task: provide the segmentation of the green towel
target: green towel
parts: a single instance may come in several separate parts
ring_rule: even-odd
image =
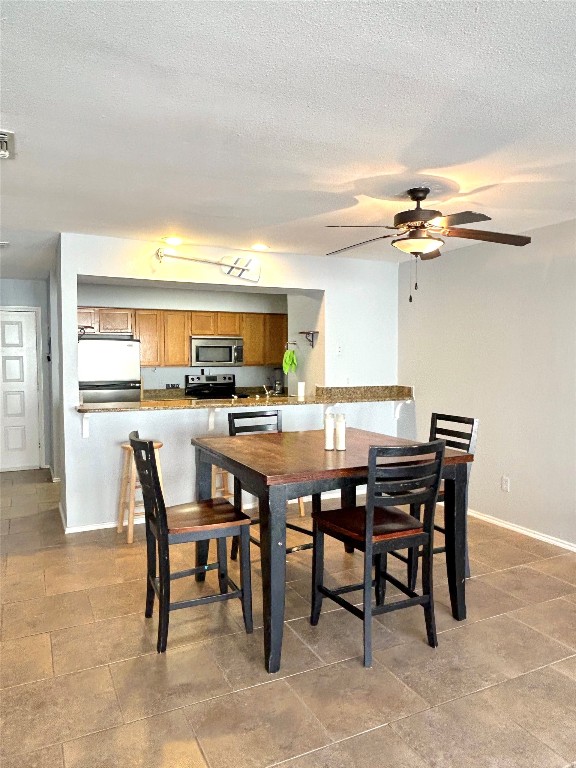
[[[292,350],[286,350],[284,354],[283,359],[282,367],[285,374],[296,371],[297,367],[297,362],[295,352]]]

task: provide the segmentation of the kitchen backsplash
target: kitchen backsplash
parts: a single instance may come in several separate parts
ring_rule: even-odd
[[[256,387],[265,384],[269,387],[273,387],[275,379],[279,377],[284,381],[285,379],[280,368],[269,366],[248,366],[244,367],[232,368],[207,367],[203,369],[205,375],[234,373],[236,377],[236,387]],[[179,384],[180,388],[184,388],[184,378],[186,374],[199,374],[202,369],[189,367],[167,367],[149,368],[141,368],[142,389],[164,389],[167,384]]]

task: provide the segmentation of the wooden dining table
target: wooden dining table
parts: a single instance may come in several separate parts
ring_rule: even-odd
[[[262,573],[265,665],[268,672],[276,672],[280,669],[285,604],[286,548],[286,510],[288,500],[310,495],[319,503],[319,494],[340,489],[342,506],[355,505],[357,487],[366,484],[368,472],[368,453],[370,445],[391,446],[414,444],[418,441],[349,428],[346,432],[346,451],[324,450],[324,430],[193,438],[192,443],[196,453],[196,497],[200,500],[210,498],[212,485],[212,464],[234,474],[238,504],[240,488],[256,496],[259,504],[261,561]],[[467,464],[473,461],[473,455],[448,448],[445,454],[443,474],[445,489],[445,523],[446,563],[452,614],[458,621],[466,618],[465,589],[466,525],[468,482]],[[205,565],[208,558],[208,543],[197,544],[196,565]]]

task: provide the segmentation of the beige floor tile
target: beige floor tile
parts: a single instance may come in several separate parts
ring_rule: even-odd
[[[493,711],[506,713],[506,719],[517,724],[556,752],[567,761],[576,760],[576,682],[553,667],[546,667],[498,685],[475,696],[475,700]]]
[[[550,575],[572,584],[576,586],[576,553],[569,553],[535,563],[530,566],[542,573]]]
[[[539,559],[537,556],[515,546],[492,538],[491,540],[472,545],[470,548],[470,554],[474,559],[487,564],[497,569],[507,568],[533,562]]]
[[[64,535],[60,515],[52,510],[47,512],[39,512],[33,515],[19,518],[15,518],[10,521],[10,534],[26,533],[35,531],[42,532],[49,531],[51,532],[56,531]]]
[[[178,610],[170,615],[170,623],[168,639],[168,648],[200,642],[226,635],[244,631],[244,626],[238,609],[239,601],[235,600],[198,606],[188,609]],[[153,627],[154,634],[157,630],[157,610],[155,609],[154,619],[149,620]]]
[[[465,584],[465,589],[467,613],[467,623],[478,621],[505,613],[519,608],[525,605],[524,601],[510,595],[483,583],[480,577],[467,580]],[[450,611],[450,599],[447,584],[435,589],[436,610],[439,615],[438,602]],[[463,624],[452,619],[451,625],[445,622],[438,629],[454,628]]]
[[[170,712],[77,739],[64,744],[64,752],[67,768],[208,768],[191,728],[182,712]]]
[[[241,632],[215,639],[211,644],[211,650],[233,689],[237,690],[255,685],[321,666],[322,662],[314,652],[293,632],[290,623],[284,626],[282,650],[282,664],[279,672],[270,675],[266,670],[264,664],[264,651],[263,630],[257,629],[251,634]]]
[[[290,622],[290,627],[306,645],[310,647],[323,662],[330,663],[363,655],[363,622],[344,609],[338,609],[322,614],[316,627],[311,625],[308,617]],[[373,621],[372,633],[373,631],[372,644],[373,649],[390,647],[401,642],[392,632],[381,623]],[[424,624],[422,613],[422,629]]]
[[[211,645],[203,643],[170,649],[166,653],[144,656],[109,666],[125,723],[163,712],[178,708],[228,693],[232,690],[216,660]]]
[[[123,562],[102,558],[100,553],[100,559],[82,560],[76,560],[73,555],[64,568],[59,565],[52,565],[45,569],[46,594],[53,595],[110,585],[134,580],[142,576],[145,571],[141,562],[134,558],[126,558]],[[98,552],[93,556],[98,559]]]
[[[47,678],[53,676],[51,647],[49,634],[41,634],[0,643],[0,687],[4,688]]]
[[[470,624],[440,635],[438,648],[434,649],[423,643],[414,643],[374,652],[374,657],[433,706],[490,686],[568,656],[572,652],[566,647],[506,616],[502,616]]]
[[[8,495],[8,489],[3,488],[0,494],[0,510],[4,511],[9,509],[12,505],[12,497]]]
[[[321,724],[283,680],[277,680],[270,683],[227,695],[210,701],[194,705],[183,710],[194,730],[201,747],[211,768],[261,768],[328,744],[331,740]]]
[[[481,589],[489,586],[511,595],[527,604],[541,602],[559,597],[573,591],[573,586],[564,581],[540,572],[528,566],[519,566],[478,577],[474,580]]]
[[[564,599],[568,600],[568,601],[576,603],[576,592],[564,596]]]
[[[10,526],[10,519],[8,518],[1,518],[0,521],[0,535],[4,536],[8,535]]]
[[[3,536],[0,540],[0,551],[8,556],[35,552],[43,547],[42,535],[40,531],[33,530],[25,533]]]
[[[52,632],[52,649],[55,674],[59,675],[73,672],[134,657],[155,651],[156,646],[155,627],[140,614],[133,614],[106,620]]]
[[[2,751],[8,754],[27,752],[121,724],[122,719],[108,668],[102,668],[19,686],[4,690],[2,697]]]
[[[352,737],[316,751],[290,760],[283,764],[283,768],[366,768],[371,765],[380,768],[430,768],[431,763],[425,761],[416,753],[388,726],[382,726],[367,733]]]
[[[88,594],[95,620],[112,618],[133,613],[144,614],[146,591],[146,583],[145,578],[133,581],[104,587],[98,587],[88,590]]]
[[[501,713],[485,706],[477,700],[477,696],[470,696],[395,722],[391,726],[414,750],[428,759],[434,768],[516,768],[564,768],[567,762],[508,718],[501,717]]]
[[[554,639],[567,645],[576,651],[576,602],[561,598],[526,607],[510,614],[514,618],[519,620],[531,627]]]
[[[85,593],[71,593],[60,595],[40,598],[23,602],[6,604],[2,608],[2,636],[4,640],[16,638],[83,624],[91,623],[93,618],[89,600]]]
[[[0,598],[2,603],[10,603],[22,601],[45,596],[44,574],[42,569],[31,573],[25,572],[9,576],[6,575],[2,577],[2,582],[0,586]]]
[[[564,674],[568,676],[573,680],[576,681],[576,655],[574,655],[553,665],[554,669],[561,671]]]
[[[58,744],[26,754],[21,754],[14,757],[3,757],[2,762],[2,768],[64,768],[62,746]]]
[[[287,682],[328,731],[333,740],[349,737],[426,708],[426,702],[377,662],[369,669],[362,667],[362,658],[358,658],[333,664],[288,678]]]

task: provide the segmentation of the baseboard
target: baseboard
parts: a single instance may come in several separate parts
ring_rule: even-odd
[[[570,542],[515,524],[500,519],[468,508],[468,516],[473,517],[498,526],[562,548],[576,553],[576,543]]]
[[[118,522],[106,522],[108,523],[93,524],[89,525],[65,527],[65,534],[77,533],[86,532],[104,529],[116,528]],[[134,524],[136,525],[144,523],[144,517],[134,520]]]
[[[50,466],[48,466],[49,472],[50,472],[51,480],[52,483],[57,483],[61,482],[61,478],[60,477],[56,477],[53,472],[53,468]]]

